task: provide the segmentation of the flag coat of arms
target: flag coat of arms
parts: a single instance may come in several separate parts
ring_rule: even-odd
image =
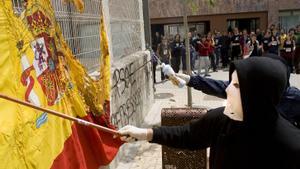
[[[26,101],[35,105],[58,111],[71,116],[81,118],[108,127],[113,128],[109,120],[109,83],[110,74],[103,72],[99,81],[95,81],[90,78],[79,61],[75,59],[63,37],[59,27],[55,20],[54,13],[49,0],[29,0],[22,18],[14,16],[11,0],[0,0],[0,93]],[[122,143],[117,139],[113,139],[111,134],[106,133],[70,122],[66,120],[23,106],[0,99],[0,155],[1,159],[0,168],[41,169],[51,168],[56,169],[89,169],[98,168],[102,165],[107,165],[113,159]],[[104,27],[102,25],[101,49],[105,51],[105,59],[101,59],[101,71],[108,71],[110,67],[107,37]],[[100,87],[104,84],[105,88]]]

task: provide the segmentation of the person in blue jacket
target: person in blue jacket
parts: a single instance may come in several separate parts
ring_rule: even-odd
[[[177,77],[183,79],[186,83],[186,85],[195,89],[201,91],[206,94],[215,96],[220,98],[225,99],[227,98],[226,93],[226,89],[229,84],[229,81],[215,80],[210,78],[206,78],[199,75],[194,75],[190,76],[185,74],[176,74]],[[290,86],[289,81],[286,90],[283,95],[278,106],[278,108],[283,117],[284,117],[293,124],[297,127],[300,128],[300,91],[298,88]],[[273,54],[265,54],[264,57],[268,57],[282,61],[285,65],[287,65],[285,61],[285,60],[278,56]],[[165,68],[164,72],[166,76],[170,76],[169,72],[173,72]],[[288,72],[288,79],[290,76],[290,72]]]

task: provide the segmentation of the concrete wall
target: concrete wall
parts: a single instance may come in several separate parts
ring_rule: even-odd
[[[103,4],[105,8],[105,16],[110,43],[110,49],[112,57],[111,82],[111,120],[113,124],[120,128],[128,124],[138,126],[142,124],[144,119],[154,102],[154,98],[152,70],[152,66],[150,60],[150,53],[145,50],[145,38],[143,16],[143,6],[142,0],[104,0]],[[128,150],[132,150],[127,143],[120,148],[120,150],[116,157],[109,166],[100,168],[115,169],[117,166],[120,158],[126,156]]]
[[[149,52],[143,52],[141,51],[124,58],[113,63],[112,74],[112,82],[111,105],[111,115],[112,123],[119,127],[122,127],[129,124],[137,126],[141,126],[154,101],[153,83],[152,76],[152,66],[150,60],[150,56]],[[128,156],[129,150],[131,154],[138,150],[134,145],[128,144],[124,144],[120,149],[115,159],[111,162],[109,166],[103,167],[101,169],[115,169],[117,166],[121,158]]]
[[[113,58],[117,60],[122,57],[125,57],[138,51],[145,50],[145,43],[143,9],[142,0],[109,0],[108,2],[109,14],[111,34],[111,38]]]
[[[150,53],[145,50],[145,41],[143,17],[143,11],[142,0],[129,0],[125,5],[123,0],[113,0],[115,1],[104,0],[103,4],[105,11],[106,26],[109,37],[110,45],[112,70],[111,75],[112,79],[111,80],[111,117],[112,123],[118,127],[122,127],[129,124],[139,126],[148,112],[154,101],[153,88],[153,84],[150,57]],[[127,26],[133,22],[135,24]]]
[[[118,62],[113,63],[111,103],[112,103],[111,111],[112,123],[119,127],[122,127],[129,124],[134,125],[140,126],[142,123],[154,100],[153,91],[152,68],[150,60],[149,52],[138,52],[131,55],[118,61]]]

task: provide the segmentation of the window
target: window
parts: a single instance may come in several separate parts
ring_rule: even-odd
[[[280,11],[279,14],[279,18],[280,26],[281,28],[286,30],[287,31],[292,28],[295,28],[300,22],[300,10],[293,10],[289,11]]]

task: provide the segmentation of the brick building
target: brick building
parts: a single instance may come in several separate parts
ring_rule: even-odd
[[[195,30],[201,34],[210,31],[216,30],[221,31],[226,31],[237,26],[240,30],[245,29],[249,31],[253,31],[258,28],[265,30],[269,25],[273,24],[278,25],[286,30],[300,23],[300,0],[220,0],[215,0],[215,6],[209,6],[207,0],[195,0],[197,9],[192,12],[192,10],[188,11],[188,16],[189,26],[191,31]],[[172,35],[179,33],[179,34],[183,34],[184,30],[182,25],[183,7],[179,0],[149,0],[150,15],[151,21],[152,34],[157,31],[163,34]]]

